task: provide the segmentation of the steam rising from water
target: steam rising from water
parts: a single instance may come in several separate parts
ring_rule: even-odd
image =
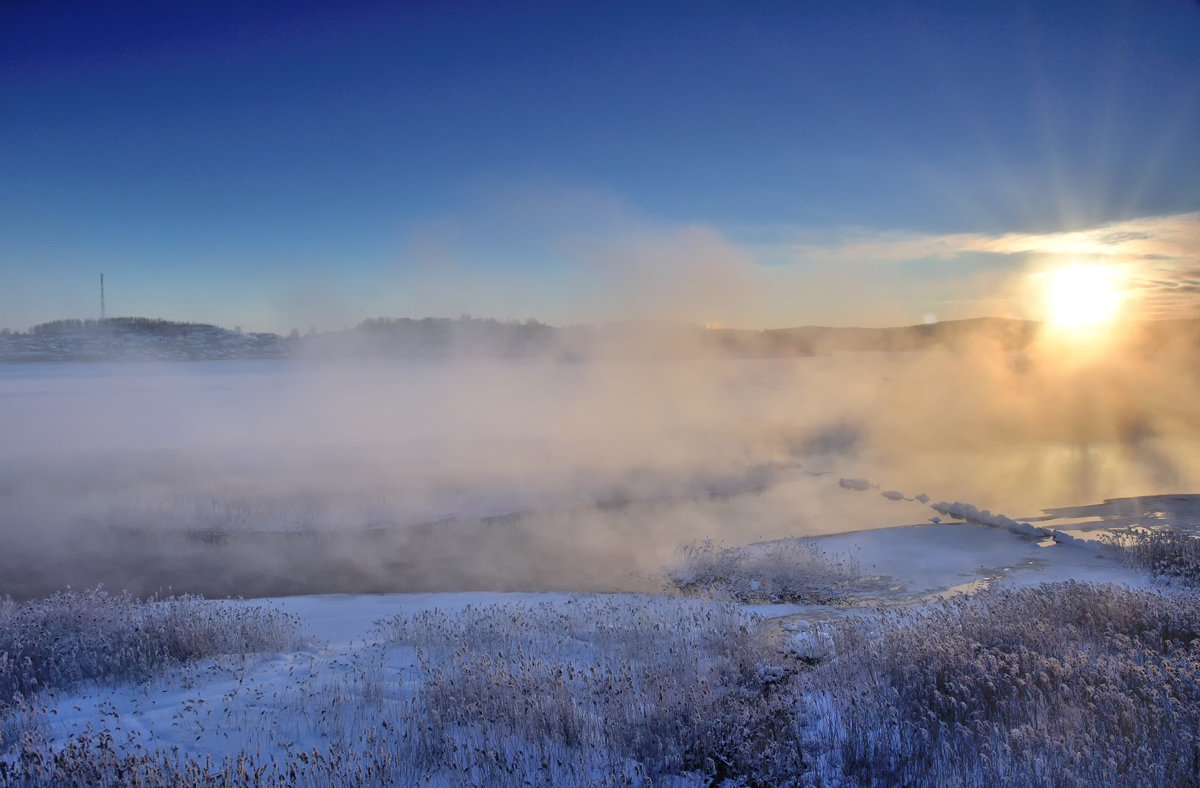
[[[1039,347],[1021,355],[981,346],[969,352],[864,353],[793,359],[624,362],[202,362],[172,365],[25,365],[0,368],[0,528],[6,548],[0,561],[0,592],[21,596],[100,582],[142,593],[164,589],[246,595],[325,591],[508,588],[642,589],[658,587],[657,570],[680,544],[709,536],[725,544],[918,522],[930,515],[921,505],[841,490],[838,475],[866,476],[888,488],[977,504],[1016,516],[1118,496],[1181,492],[1200,474],[1194,373],[1176,357],[1071,360],[1055,348]]]

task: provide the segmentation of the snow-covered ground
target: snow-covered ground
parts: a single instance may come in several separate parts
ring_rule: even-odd
[[[161,748],[217,758],[246,750],[256,753],[292,753],[326,747],[333,743],[353,745],[366,727],[377,726],[382,712],[366,697],[371,683],[416,689],[406,678],[416,669],[415,649],[383,649],[374,623],[392,616],[436,609],[452,614],[470,605],[560,603],[572,597],[553,594],[431,594],[335,595],[247,601],[240,604],[269,605],[295,615],[309,643],[303,650],[236,661],[212,660],[172,671],[162,677],[138,686],[92,687],[80,692],[53,698],[37,721],[51,741],[63,741],[83,733],[107,730],[127,751]],[[388,698],[396,707],[411,702],[411,694]]]
[[[175,670],[141,685],[96,686],[43,698],[44,708],[31,722],[51,741],[64,742],[72,737],[106,730],[120,750],[132,753],[162,749],[215,760],[244,751],[282,757],[331,746],[354,749],[384,720],[403,715],[418,693],[419,642],[406,646],[389,644],[376,623],[400,615],[411,617],[434,610],[454,617],[469,608],[479,610],[494,606],[564,609],[572,605],[601,603],[615,618],[630,611],[666,611],[675,606],[699,604],[681,597],[629,594],[475,593],[360,594],[298,596],[227,603],[272,606],[295,616],[308,644],[298,651],[236,660],[212,660]],[[1070,579],[1145,585],[1151,580],[1123,565],[1093,542],[1059,544],[975,523],[928,523],[817,537],[814,543],[834,560],[850,560],[871,577],[885,581],[844,605],[744,605],[747,613],[781,620],[787,632],[804,643],[811,637],[810,622],[855,615],[868,617],[877,607],[907,604],[999,584],[1008,589]],[[574,657],[584,664],[591,658],[584,649]]]

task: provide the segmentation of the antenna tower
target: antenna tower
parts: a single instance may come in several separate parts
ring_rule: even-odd
[[[105,302],[104,283],[104,275],[102,272],[100,275],[100,318],[103,322],[106,318]]]

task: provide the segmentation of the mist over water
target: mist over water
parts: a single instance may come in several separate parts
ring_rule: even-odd
[[[967,502],[1018,517],[1113,497],[1192,491],[1200,474],[1195,372],[1173,357],[1073,360],[1044,347],[1017,355],[982,346],[971,352],[851,353],[809,358],[559,362],[527,360],[193,362],[172,364],[33,364],[0,366],[0,592],[21,597],[99,583],[144,594],[162,590],[245,596],[337,591],[512,589],[646,590],[660,587],[659,570],[679,546],[703,537],[729,544],[921,522],[933,512],[918,503],[840,489],[839,476],[864,476],[885,489]]]

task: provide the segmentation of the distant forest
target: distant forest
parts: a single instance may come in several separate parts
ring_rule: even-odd
[[[1045,327],[1034,321],[993,318],[978,318],[892,328],[853,328],[810,326],[762,330],[711,328],[691,324],[646,321],[617,322],[556,327],[535,320],[507,321],[463,315],[458,318],[372,318],[346,330],[299,334],[245,333],[208,324],[141,317],[54,320],[34,326],[27,333],[0,330],[0,359],[93,358],[144,354],[150,342],[159,357],[375,356],[404,358],[479,357],[513,358],[544,357],[566,360],[593,357],[669,358],[695,356],[749,358],[825,355],[837,352],[902,352],[938,349],[968,353],[982,348],[1020,353],[1033,345]],[[1133,322],[1121,327],[1117,342],[1122,351],[1154,355],[1166,351],[1200,351],[1200,319]]]
[[[183,335],[198,330],[213,330],[215,326],[208,324],[168,321],[164,319],[140,317],[117,317],[100,320],[96,319],[62,319],[39,324],[31,328],[29,333],[36,336],[61,335],[76,333],[125,332],[135,332],[167,337]]]

